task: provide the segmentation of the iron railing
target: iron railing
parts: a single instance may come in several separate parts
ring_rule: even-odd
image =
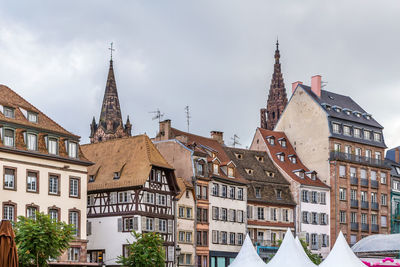
[[[385,168],[389,169],[391,168],[389,163],[384,160],[367,157],[346,153],[335,151],[331,151],[330,154],[330,160],[337,160],[366,165],[381,168]]]
[[[350,226],[351,226],[351,230],[354,231],[358,231],[359,229],[359,224],[357,223],[351,223]]]
[[[361,231],[368,232],[369,232],[369,224],[366,224],[362,223],[361,226]]]
[[[365,201],[361,201],[361,209],[368,209],[369,207],[369,202]]]
[[[368,179],[362,178],[361,177],[360,182],[361,186],[366,186],[367,188],[369,184]]]
[[[350,184],[353,185],[358,185],[358,178],[356,177],[350,177]]]
[[[379,210],[379,204],[376,202],[371,202],[371,209],[374,210]]]
[[[371,232],[379,232],[379,226],[376,224],[371,224]]]
[[[350,202],[350,207],[353,208],[358,208],[359,204],[358,200],[353,200],[353,198]]]
[[[371,188],[378,188],[379,184],[377,180],[371,180]]]

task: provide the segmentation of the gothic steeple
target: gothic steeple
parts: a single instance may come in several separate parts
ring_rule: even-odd
[[[275,57],[274,72],[272,76],[268,97],[267,103],[267,107],[260,110],[261,120],[261,128],[273,130],[281,115],[287,103],[287,96],[284,82],[283,77],[281,70],[280,57],[279,44],[278,39],[276,43]]]
[[[127,136],[131,136],[131,125],[128,119],[127,123],[128,125],[124,126],[123,124],[120,106],[117,89],[114,73],[113,65],[113,61],[111,58],[109,69],[105,90],[101,111],[99,121],[97,125],[94,117],[91,126],[91,133],[90,137],[91,143],[95,143],[103,141],[110,139],[118,138]]]

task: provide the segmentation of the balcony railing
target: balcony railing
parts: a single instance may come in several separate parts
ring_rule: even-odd
[[[379,204],[376,202],[371,202],[371,209],[374,210],[379,210]]]
[[[365,201],[361,201],[361,209],[368,209],[369,207],[369,202]]]
[[[257,246],[261,246],[274,247],[278,247],[278,243],[279,242],[275,241],[260,239],[254,239],[252,240],[254,245]]]
[[[311,246],[311,250],[318,250],[319,249],[318,244],[312,244]]]
[[[371,180],[371,188],[378,188],[379,184],[377,180]]]
[[[349,162],[353,163],[357,163],[375,167],[383,168],[387,168],[390,169],[390,164],[383,160],[368,157],[360,156],[352,154],[339,152],[335,151],[331,151],[330,154],[330,160],[337,160]]]
[[[357,223],[351,223],[350,226],[351,226],[351,230],[354,231],[358,231],[359,229],[359,224]]]
[[[353,198],[350,202],[351,209],[352,208],[358,208],[359,204],[358,200],[353,200]]]
[[[368,179],[362,178],[361,177],[360,182],[361,186],[366,186],[367,188],[369,184]]]
[[[366,224],[362,223],[361,226],[361,231],[368,232],[369,232],[369,224]]]
[[[353,185],[358,185],[358,178],[356,177],[350,177],[350,184]]]
[[[371,224],[371,232],[379,232],[379,226],[376,224]]]

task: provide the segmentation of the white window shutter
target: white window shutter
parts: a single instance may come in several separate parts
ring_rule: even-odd
[[[155,218],[154,221],[154,231],[156,232],[160,232],[159,229],[159,218]]]
[[[290,208],[288,214],[289,218],[289,222],[293,222],[293,210],[291,209]]]
[[[139,230],[138,223],[138,217],[134,217],[133,220],[134,223],[132,224],[134,224],[133,227],[135,231],[138,231]]]
[[[168,220],[168,233],[173,233],[173,220]]]
[[[89,221],[87,223],[87,234],[88,236],[91,235],[92,229],[92,223],[93,222]]]
[[[171,196],[169,195],[167,195],[167,206],[170,207],[171,205]]]
[[[117,221],[118,227],[118,232],[122,232],[123,225],[122,220],[122,218],[118,218],[118,223]]]
[[[283,220],[282,217],[282,213],[283,213],[281,208],[278,208],[278,212],[277,217],[278,221],[282,221]]]
[[[266,233],[266,240],[270,241],[271,239],[271,230],[267,230]]]
[[[264,209],[265,213],[265,220],[269,221],[271,216],[270,217],[270,212],[271,212],[269,207],[267,207]]]
[[[317,192],[317,202],[319,205],[321,198],[321,193],[319,192]]]
[[[319,234],[318,237],[318,249],[321,249],[322,245],[322,237],[323,239],[322,234]]]
[[[146,218],[147,217],[143,216],[141,218],[142,231],[145,231],[146,229]]]
[[[307,191],[307,201],[310,202],[311,200],[311,192],[309,191]]]
[[[309,212],[307,212],[307,219],[308,223],[312,223],[311,217],[311,213]]]

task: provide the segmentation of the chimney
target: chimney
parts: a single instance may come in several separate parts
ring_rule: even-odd
[[[224,144],[223,137],[223,132],[219,131],[211,131],[210,134],[211,134],[211,138],[217,141],[221,144]]]
[[[167,140],[171,139],[171,120],[167,119],[168,120],[161,121],[159,124],[159,136],[160,140]]]
[[[395,150],[395,162],[400,163],[400,147],[396,147]]]
[[[299,84],[304,84],[300,81],[295,81],[297,82],[293,82],[292,85],[292,92],[293,94],[296,88]]]
[[[321,96],[321,75],[314,75],[316,76],[312,76],[311,81],[311,88],[312,92],[320,98]]]

